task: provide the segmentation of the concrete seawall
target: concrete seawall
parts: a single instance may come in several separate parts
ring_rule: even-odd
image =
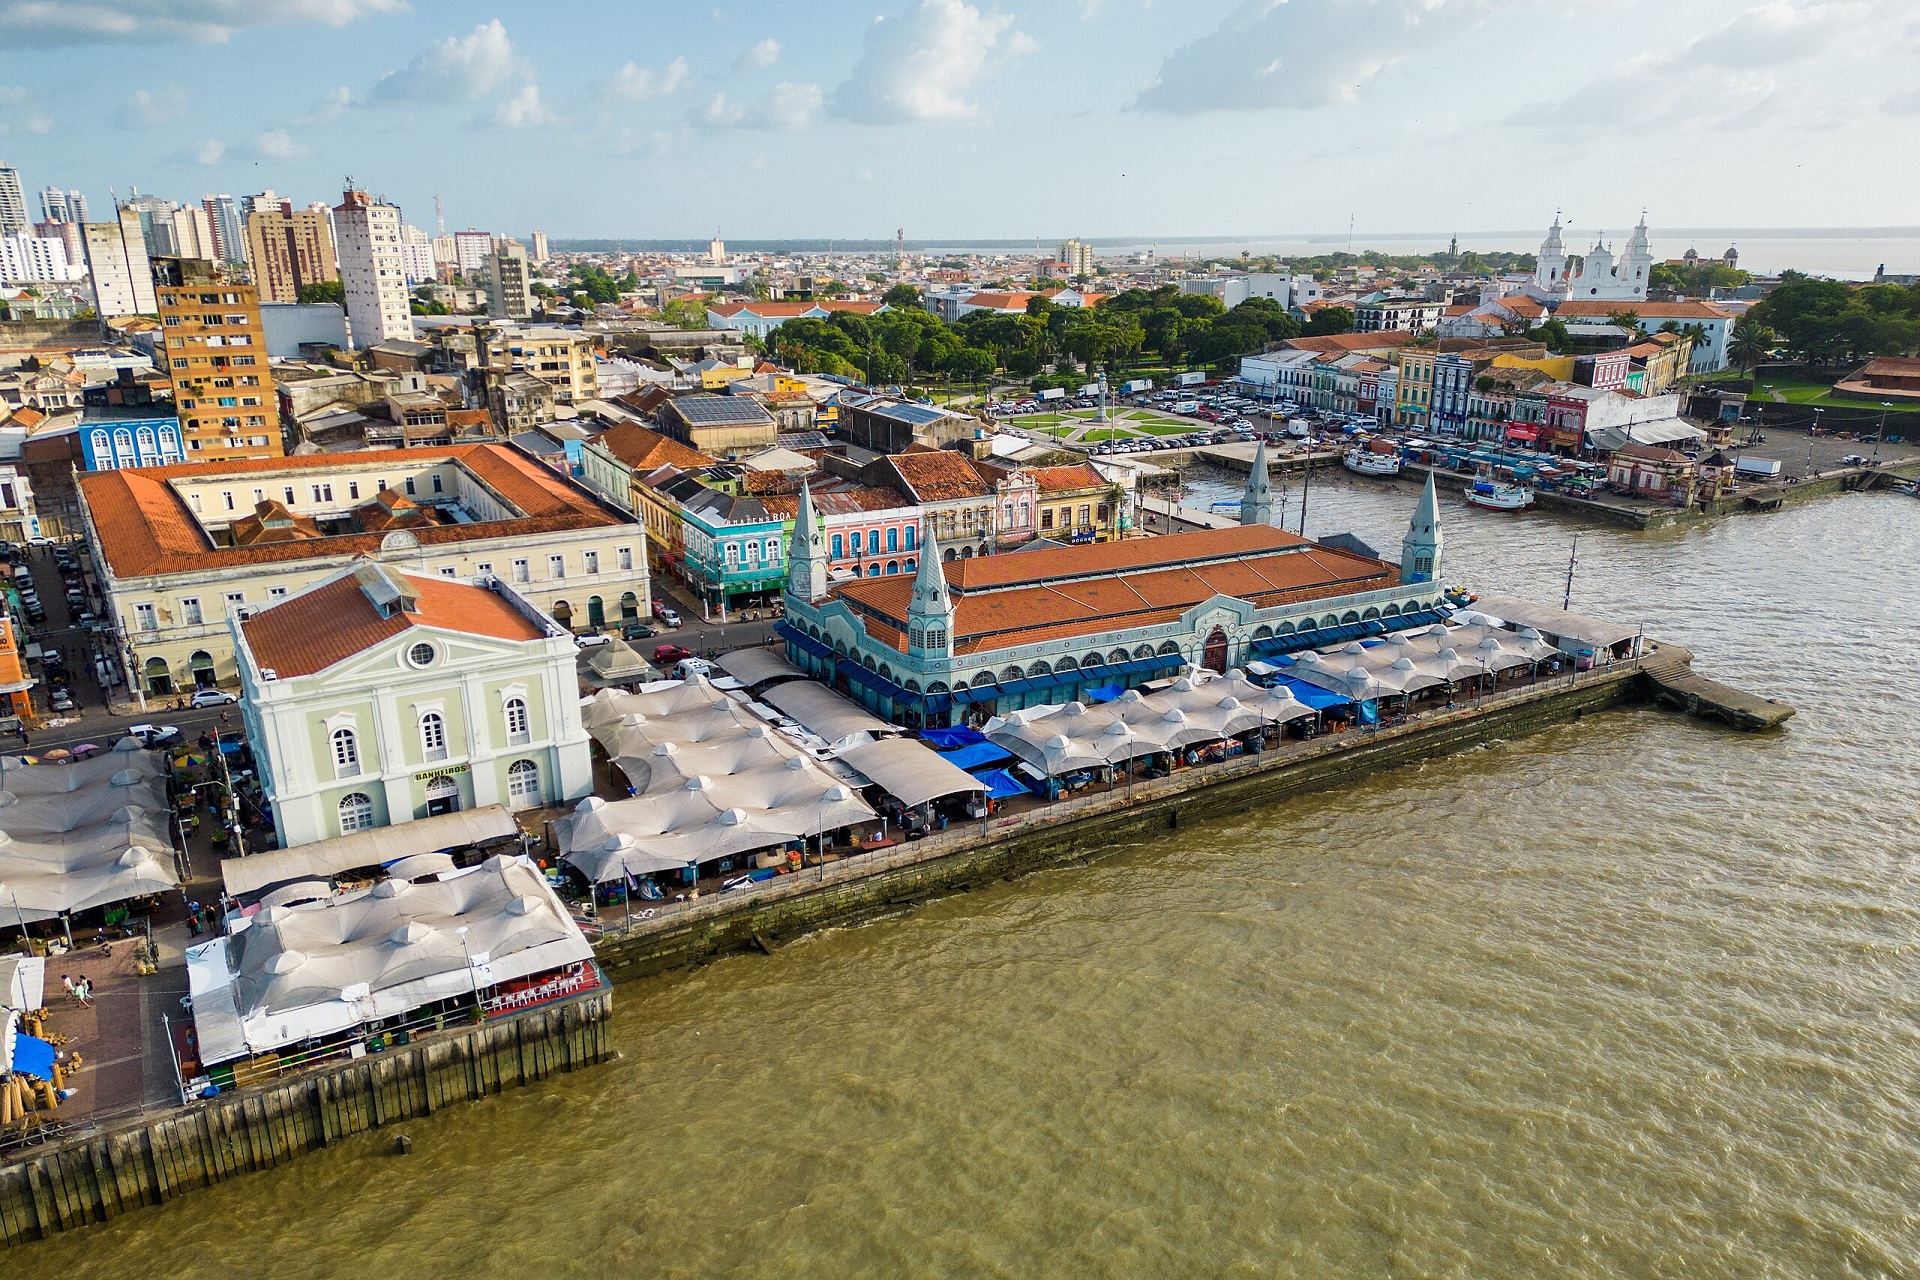
[[[1639,669],[1630,667],[1582,675],[1575,684],[1514,692],[1509,698],[1484,707],[1469,706],[1415,723],[1317,740],[1309,758],[1275,752],[1160,781],[1128,803],[1120,793],[1062,806],[1056,818],[1041,812],[1011,831],[954,830],[901,848],[889,864],[842,863],[777,881],[752,897],[704,899],[670,915],[646,921],[630,935],[606,937],[596,951],[601,965],[617,983],[735,952],[770,949],[780,940],[891,915],[914,903],[1110,852],[1187,822],[1235,813],[1304,793],[1331,788],[1381,770],[1525,734],[1593,712],[1648,700],[1649,686]]]
[[[0,1241],[10,1246],[99,1222],[250,1172],[271,1168],[348,1137],[398,1123],[611,1058],[611,991],[604,988],[574,1000],[432,1036],[374,1055],[313,1068],[166,1113],[12,1153],[0,1167]]]

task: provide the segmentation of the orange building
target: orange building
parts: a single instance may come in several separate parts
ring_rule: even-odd
[[[30,691],[34,683],[27,673],[21,652],[16,622],[12,617],[0,613],[0,715],[15,716],[26,722],[32,717]]]
[[[210,263],[193,259],[156,259],[157,292],[169,373],[187,461],[197,463],[280,457],[285,453],[273,395],[257,288],[221,277]]]

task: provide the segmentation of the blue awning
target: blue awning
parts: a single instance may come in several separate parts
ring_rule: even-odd
[[[1125,687],[1115,684],[1102,686],[1087,691],[1087,698],[1096,704],[1111,701],[1121,696],[1125,691]]]
[[[831,646],[815,639],[789,622],[782,621],[774,625],[773,631],[803,651],[817,657],[830,658],[834,655]]]
[[[942,758],[962,769],[970,771],[1013,758],[1013,753],[994,743],[983,740],[951,751],[939,753]]]
[[[861,684],[890,699],[903,702],[917,700],[920,695],[909,694],[903,687],[854,661],[843,658],[838,661],[837,669],[855,683]]]

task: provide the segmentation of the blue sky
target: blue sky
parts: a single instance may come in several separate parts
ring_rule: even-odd
[[[887,237],[900,225],[910,238],[1246,235],[1343,230],[1351,213],[1360,232],[1535,228],[1565,205],[1583,225],[1625,226],[1647,205],[1661,226],[1860,226],[1914,223],[1920,195],[1920,4],[1912,0],[1082,0],[892,0],[693,4],[580,0],[510,9],[418,0],[0,0],[0,159],[20,166],[30,194],[48,183],[83,189],[99,208],[110,186],[181,198],[273,188],[298,200],[337,199],[343,174],[401,204],[409,220],[431,229],[433,194],[445,200],[449,226],[568,237]]]

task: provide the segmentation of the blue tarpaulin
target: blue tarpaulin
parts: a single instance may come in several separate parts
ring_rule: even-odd
[[[976,729],[968,727],[959,728],[927,729],[921,731],[921,736],[937,751],[948,751],[986,741],[984,735]]]
[[[1096,704],[1108,702],[1118,698],[1126,691],[1122,685],[1112,684],[1088,690],[1086,694],[1088,700]]]
[[[960,768],[969,771],[1013,758],[1013,753],[993,743],[984,740],[952,751],[940,753],[941,757]]]
[[[50,1043],[22,1032],[15,1032],[14,1037],[12,1070],[51,1082],[56,1048]]]
[[[1316,711],[1347,705],[1352,701],[1348,697],[1292,677],[1280,676],[1275,687],[1284,687],[1300,702]]]
[[[992,769],[979,772],[975,776],[989,787],[988,796],[995,799],[1003,799],[1015,796],[1030,794],[1029,789],[1014,775],[1005,769]]]

